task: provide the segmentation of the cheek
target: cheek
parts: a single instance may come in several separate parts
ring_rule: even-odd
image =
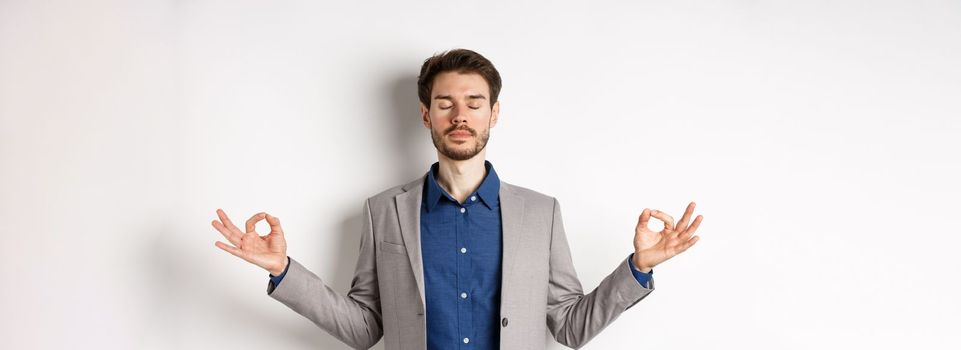
[[[430,117],[430,128],[433,132],[440,133],[444,131],[444,130],[451,125],[451,121],[447,118],[441,115],[431,114]]]
[[[441,122],[451,117],[451,110],[444,110],[437,108],[430,110],[430,116],[432,121],[435,122]]]
[[[487,125],[488,121],[491,116],[491,110],[483,108],[476,110],[471,110],[471,116],[473,120],[476,124],[480,124]]]

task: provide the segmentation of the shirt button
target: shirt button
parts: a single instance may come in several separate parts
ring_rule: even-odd
[[[476,201],[476,196],[471,196],[471,201]]]
[[[468,295],[466,294],[468,293],[462,292],[460,295],[460,296],[462,299],[466,299]]]
[[[463,213],[465,213],[466,212],[466,208],[460,208],[460,212]]]
[[[467,251],[467,249],[465,248],[461,248],[460,251],[462,253],[466,253]]]
[[[501,323],[503,327],[506,327],[508,324],[508,320],[505,316],[503,319],[502,317],[502,321]]]
[[[465,337],[463,340],[463,342],[466,343],[464,344],[469,343],[469,338]]]

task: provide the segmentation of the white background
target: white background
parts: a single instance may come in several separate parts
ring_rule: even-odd
[[[209,225],[219,207],[240,222],[262,209],[282,218],[291,254],[342,293],[348,289],[357,253],[363,199],[423,174],[436,158],[428,134],[418,120],[415,81],[422,60],[436,52],[458,47],[473,48],[493,61],[503,76],[501,121],[492,131],[488,155],[503,180],[558,197],[581,282],[589,292],[630,253],[636,216],[647,206],[678,216],[691,199],[705,218],[696,247],[655,269],[657,290],[592,340],[585,349],[731,349],[894,348],[955,349],[961,346],[958,216],[961,172],[961,3],[954,1],[730,1],[517,2],[119,1],[56,2],[0,0],[0,220],[2,224],[0,309],[4,313],[0,335],[6,349],[89,348],[120,349],[340,349],[346,347],[266,294],[267,273],[214,247],[220,235]]]

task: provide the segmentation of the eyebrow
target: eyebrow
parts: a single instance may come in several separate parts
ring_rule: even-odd
[[[452,101],[453,97],[449,95],[439,95],[433,98],[436,100],[448,100]],[[483,95],[476,94],[474,95],[469,95],[468,94],[467,99],[471,100],[478,99],[482,99],[486,100],[486,97]]]

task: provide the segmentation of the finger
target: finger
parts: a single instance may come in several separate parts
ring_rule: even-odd
[[[244,252],[238,248],[231,246],[219,241],[218,241],[214,243],[217,247],[232,254],[233,255],[245,260]]]
[[[264,214],[266,215],[266,219],[269,225],[271,230],[270,233],[273,234],[283,235],[283,232],[280,223],[279,218],[276,217],[269,214]]]
[[[246,232],[248,233],[255,232],[255,227],[256,223],[264,219],[264,218],[266,214],[267,213],[262,212],[255,214],[251,217],[251,218],[246,221]]]
[[[674,219],[669,215],[661,211],[654,210],[651,212],[651,216],[663,222],[664,222],[664,230],[674,230]]]
[[[692,236],[693,236],[703,217],[699,215],[695,218],[694,223],[682,232],[678,237],[679,240],[684,241],[688,240]]]
[[[240,234],[233,232],[226,227],[218,220],[213,220],[211,223],[213,227],[225,237],[231,243],[235,245],[239,245],[240,238]]]
[[[703,215],[698,215],[695,219],[693,223],[687,228],[688,229],[684,232],[689,236],[693,235],[696,231],[700,224],[703,219]]]
[[[647,229],[650,217],[650,210],[647,208],[645,208],[639,217],[638,226],[638,228]]]
[[[693,223],[677,237],[683,241],[685,241],[691,237],[695,234],[703,218],[700,214],[695,219]]]
[[[237,226],[235,226],[226,214],[222,209],[218,209],[217,212],[218,216],[222,222],[224,226],[233,232],[240,234],[243,233]]]
[[[677,224],[676,227],[677,230],[681,231],[685,229],[695,208],[695,202],[690,202],[680,220]]]
[[[679,248],[678,253],[684,252],[685,251],[691,247],[699,240],[699,236],[694,236],[686,242],[685,241],[684,245]]]

